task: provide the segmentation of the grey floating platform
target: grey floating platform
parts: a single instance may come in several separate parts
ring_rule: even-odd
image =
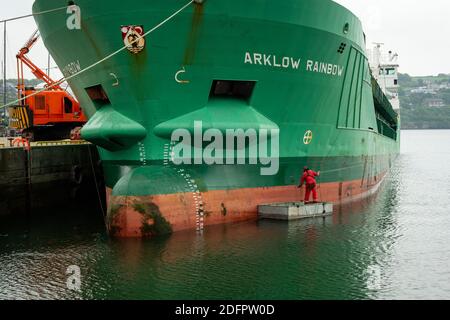
[[[288,221],[295,220],[310,218],[323,217],[327,216],[332,215],[333,211],[333,203],[316,203],[312,204],[296,203],[290,202],[292,203],[282,203],[266,204],[258,206],[258,212],[259,218],[264,219],[284,220]]]

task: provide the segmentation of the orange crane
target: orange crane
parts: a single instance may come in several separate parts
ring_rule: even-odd
[[[19,100],[35,93],[35,95],[21,100],[20,104],[9,109],[10,121],[10,127],[14,128],[22,131],[22,136],[30,140],[57,140],[70,138],[74,131],[78,131],[81,126],[85,124],[87,120],[80,106],[79,102],[38,67],[26,56],[40,37],[39,31],[35,31],[31,37],[19,52],[16,57],[17,61],[18,83],[17,87]],[[45,82],[45,90],[36,94],[37,91],[34,87],[28,87],[25,85],[24,72],[24,65],[29,68],[36,78]]]

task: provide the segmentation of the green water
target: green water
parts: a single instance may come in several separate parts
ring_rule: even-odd
[[[215,227],[206,230],[202,236],[189,232],[158,240],[109,240],[105,235],[100,213],[90,211],[81,205],[57,209],[42,216],[35,214],[19,221],[0,221],[0,299],[291,299],[425,299],[450,298],[450,175],[450,131],[404,131],[402,135],[402,153],[379,193],[374,198],[340,209],[330,218],[288,223],[266,221]],[[69,291],[66,285],[66,268],[71,265],[78,265],[81,270],[81,292]]]

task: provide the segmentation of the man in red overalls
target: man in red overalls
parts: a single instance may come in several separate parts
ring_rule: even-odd
[[[316,172],[315,172],[307,167],[304,167],[304,171],[301,178],[299,188],[301,188],[305,182],[306,184],[305,198],[304,200],[305,204],[308,204],[311,193],[312,191],[313,199],[313,203],[317,203],[317,194],[316,187],[317,185],[315,177],[321,176],[320,175],[320,171]]]

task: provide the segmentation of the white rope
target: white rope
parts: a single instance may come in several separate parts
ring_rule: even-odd
[[[327,173],[336,172],[344,170],[351,169],[362,166],[363,165],[361,162],[361,164],[350,166],[340,168],[336,169],[328,170],[320,170],[322,174],[323,173]]]
[[[61,7],[53,9],[51,9],[43,11],[30,14],[16,17],[0,20],[0,23],[3,23],[16,20],[22,19],[39,15],[50,13],[66,9],[71,6],[64,6],[66,7]]]
[[[131,45],[138,42],[143,38],[157,30],[191,5],[195,0],[190,0],[188,3],[179,9],[167,18],[158,24],[150,30],[134,40],[129,45],[125,45],[102,59],[79,71],[67,77],[61,79],[53,84],[33,93],[29,95],[16,100],[0,107],[1,110],[10,106],[17,105],[18,103],[45,91],[61,84],[64,82],[69,80],[80,75],[102,63],[110,59],[121,52],[127,49]]]

